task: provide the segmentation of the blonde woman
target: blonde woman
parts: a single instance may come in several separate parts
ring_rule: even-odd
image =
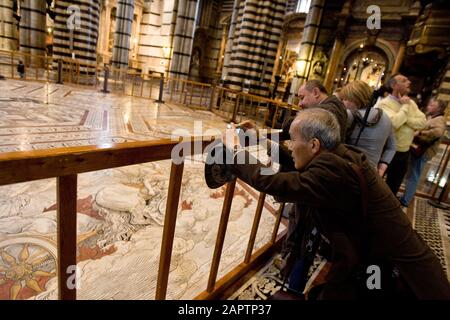
[[[388,116],[381,109],[371,108],[364,128],[360,136],[359,140],[357,140],[363,125],[363,121],[366,110],[372,101],[373,90],[365,82],[357,80],[348,84],[338,93],[347,109],[348,116],[347,127],[347,137],[345,142],[350,145],[354,145],[361,149],[366,155],[370,163],[377,169],[380,176],[383,176],[396,151],[396,144],[391,122]]]

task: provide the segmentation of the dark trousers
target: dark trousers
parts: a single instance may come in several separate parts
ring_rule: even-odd
[[[387,169],[386,174],[387,176],[386,181],[394,195],[396,195],[400,187],[407,170],[410,155],[409,151],[405,152],[399,152],[397,151]]]

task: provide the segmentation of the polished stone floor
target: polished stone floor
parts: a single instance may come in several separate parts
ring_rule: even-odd
[[[208,130],[217,129],[221,130],[226,128],[226,122],[218,116],[206,111],[184,108],[170,103],[160,104],[154,103],[153,100],[103,93],[95,91],[51,83],[25,82],[17,80],[0,81],[0,152],[14,151],[85,145],[99,145],[117,142],[144,140],[153,140],[161,138],[170,138],[176,129],[183,129],[192,134],[200,134]]]
[[[170,167],[168,160],[82,174],[78,176],[78,237],[77,266],[80,275],[78,297],[82,299],[154,299]],[[0,82],[0,152],[41,149],[86,145],[106,145],[117,142],[170,138],[176,129],[183,130],[185,134],[201,134],[206,130],[226,128],[226,121],[210,112],[192,110],[170,104],[157,104],[150,100],[102,93],[63,85],[6,80]],[[55,178],[0,187],[0,299],[57,299],[56,256],[56,195]],[[224,196],[224,188],[210,190],[204,183],[202,159],[194,159],[185,166],[169,280],[168,299],[192,299],[206,288]],[[219,271],[219,278],[243,261],[259,194],[242,183],[238,183],[234,198]],[[255,244],[255,251],[270,240],[277,205],[270,197],[264,208]]]

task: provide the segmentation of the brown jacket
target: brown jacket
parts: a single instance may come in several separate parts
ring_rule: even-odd
[[[401,209],[398,201],[388,187],[371,166],[362,152],[353,147],[341,145],[333,152],[323,152],[314,158],[302,172],[296,171],[278,173],[273,175],[260,175],[261,164],[234,165],[234,171],[238,177],[258,190],[275,196],[287,202],[295,202],[295,211],[290,219],[289,240],[294,240],[297,246],[301,241],[301,235],[295,234],[293,224],[303,226],[313,221],[323,235],[330,241],[332,269],[329,273],[325,297],[336,298],[342,297],[342,289],[361,260],[362,237],[367,233],[361,222],[361,197],[359,181],[348,162],[353,162],[361,168],[367,181],[369,193],[367,226],[369,242],[367,254],[371,257],[386,259],[396,266],[417,297],[423,299],[450,299],[450,286],[438,259],[426,244],[413,229],[407,217]]]
[[[446,123],[444,115],[441,114],[434,117],[430,116],[427,117],[427,122],[425,128],[421,130],[418,136],[421,140],[430,141],[430,142],[434,140],[443,136],[445,132],[446,128]],[[436,140],[431,147],[429,147],[425,153],[426,158],[429,159],[433,158],[437,154],[439,147],[440,141]]]

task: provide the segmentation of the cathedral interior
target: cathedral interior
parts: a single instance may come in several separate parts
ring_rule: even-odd
[[[355,80],[362,80],[374,90],[380,89],[392,75],[402,73],[412,82],[410,96],[422,110],[431,97],[450,102],[450,4],[444,0],[75,0],[0,0],[0,300],[111,299],[266,299],[283,286],[276,259],[288,228],[284,204],[238,180],[217,189],[209,189],[204,178],[204,148],[196,149],[180,163],[171,162],[172,151],[183,136],[195,137],[205,145],[224,131],[229,123],[252,119],[260,126],[277,131],[287,115],[299,109],[298,89],[308,80],[319,80],[330,94]],[[438,154],[426,164],[412,205],[404,209],[415,229],[435,252],[450,280],[449,130],[440,141]],[[265,162],[265,156],[257,147],[250,150]],[[450,124],[450,108],[446,109],[447,130]]]

